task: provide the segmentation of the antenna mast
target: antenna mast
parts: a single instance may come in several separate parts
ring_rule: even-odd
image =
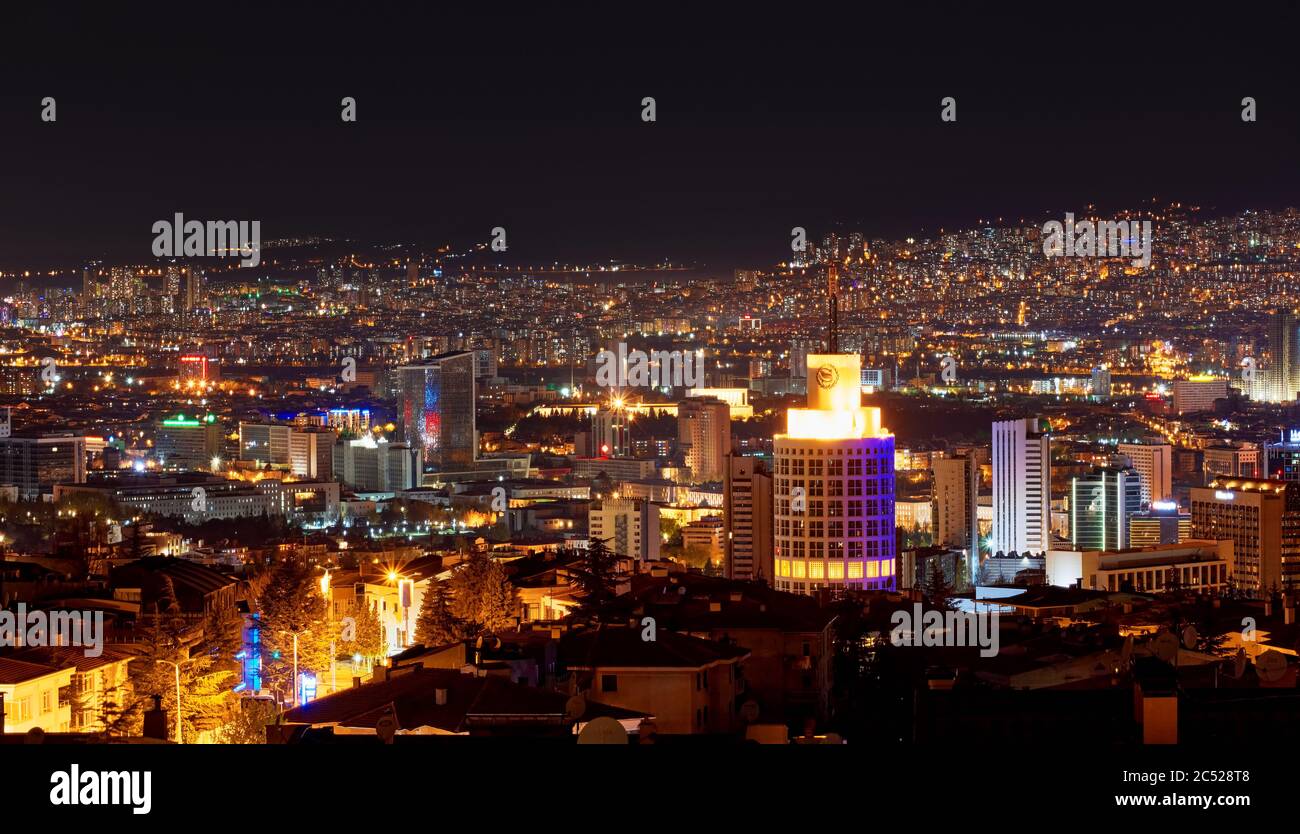
[[[828,321],[827,354],[839,354],[838,337],[838,281],[836,264],[832,263],[828,270]]]

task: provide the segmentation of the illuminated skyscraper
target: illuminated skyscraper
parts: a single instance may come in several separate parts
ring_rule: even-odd
[[[993,520],[990,553],[1042,553],[1051,547],[1050,516],[1050,485],[1051,481],[1050,440],[1045,419],[1028,418],[1016,420],[994,422],[992,430]]]
[[[775,588],[810,595],[820,590],[893,589],[895,585],[894,436],[881,426],[879,409],[861,407],[860,357],[853,354],[809,354],[809,407],[789,409],[787,432],[774,437],[775,465]]]
[[[973,455],[938,459],[933,460],[933,499],[934,543],[941,547],[963,550],[967,555],[967,577],[976,577],[979,566],[978,500],[980,480],[980,465]]]
[[[1130,444],[1122,443],[1117,445],[1117,453],[1127,457],[1140,476],[1142,501],[1145,506],[1150,506],[1153,502],[1165,500],[1172,495],[1172,447],[1168,444],[1149,443],[1141,444]]]
[[[1141,479],[1137,470],[1129,467],[1096,468],[1091,474],[1071,479],[1070,504],[1071,537],[1076,550],[1127,550],[1131,545],[1129,519],[1141,511]]]
[[[727,578],[732,579],[772,581],[773,518],[773,479],[756,458],[728,454],[724,496],[725,550],[725,569]]]
[[[1295,399],[1300,390],[1300,323],[1290,309],[1277,309],[1271,316],[1269,326],[1270,363],[1265,378],[1269,389],[1265,399],[1275,402],[1287,402]]]
[[[408,444],[421,449],[425,464],[435,470],[470,468],[476,458],[477,447],[475,413],[476,394],[475,383],[475,357],[472,351],[452,351],[440,354],[422,362],[397,368],[400,409],[403,437]]]
[[[685,451],[685,464],[690,469],[692,481],[697,483],[721,481],[725,478],[726,458],[731,451],[730,410],[728,404],[714,397],[693,397],[680,401],[678,408],[678,443]]]

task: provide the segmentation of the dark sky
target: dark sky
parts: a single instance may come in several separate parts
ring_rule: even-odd
[[[493,225],[507,228],[512,260],[669,259],[725,266],[769,264],[789,254],[789,228],[800,224],[818,236],[833,222],[883,236],[972,223],[982,218],[1056,215],[1092,202],[1119,209],[1155,195],[1232,210],[1297,204],[1299,104],[1294,65],[1297,12],[1279,4],[1208,13],[1182,4],[817,4],[635,5],[608,2],[548,8],[479,2],[464,11],[379,4],[111,4],[33,9],[8,6],[0,65],[0,268],[70,266],[90,257],[147,260],[153,222],[181,211],[191,219],[259,219],[265,239],[315,233],[383,241],[485,241]],[[958,123],[941,124],[939,99],[950,94],[958,101]],[[1248,94],[1258,100],[1259,122],[1242,124],[1239,101]],[[358,122],[341,122],[339,99],[357,98]],[[40,122],[40,99],[57,98],[58,122]],[[640,121],[642,96],[657,98],[658,122]]]

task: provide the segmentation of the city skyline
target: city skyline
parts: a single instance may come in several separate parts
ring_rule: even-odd
[[[1131,805],[1286,808],[1281,758],[1300,729],[1300,112],[1290,80],[1300,8],[992,8],[967,4],[757,7],[558,5],[458,7],[289,1],[252,6],[19,6],[8,15],[0,75],[0,637],[0,813],[36,809],[56,829],[109,812],[162,820],[233,811],[236,825],[340,823],[340,804],[381,825],[444,822],[457,803],[479,817],[554,825],[601,815],[588,796],[613,798],[612,821],[688,808],[770,810],[828,794],[823,826],[994,807],[1022,816]],[[768,791],[776,771],[753,747],[815,747],[888,789],[866,811],[816,787]],[[623,746],[619,765],[593,767],[582,746]],[[701,781],[679,765],[718,763]]]

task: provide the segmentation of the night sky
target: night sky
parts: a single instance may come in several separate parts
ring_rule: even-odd
[[[1276,5],[1212,15],[1178,4],[1153,9],[1103,4],[929,6],[861,4],[854,10],[804,3],[730,5],[704,14],[694,5],[571,4],[559,11],[492,3],[462,13],[379,4],[134,6],[104,4],[50,9],[6,7],[5,48],[0,58],[0,269],[76,266],[87,258],[147,262],[153,222],[181,211],[190,219],[259,219],[264,239],[315,234],[389,242],[470,244],[504,225],[515,262],[672,259],[717,267],[768,265],[788,255],[791,226],[899,236],[1000,217],[1040,219],[1094,202],[1116,211],[1156,195],[1231,211],[1300,204],[1300,94],[1293,85],[1297,11]],[[958,123],[940,123],[940,98],[958,101]],[[358,99],[358,122],[339,120],[341,97]],[[1259,122],[1242,123],[1240,99],[1258,99]],[[40,99],[57,98],[58,122],[40,122]],[[641,97],[656,97],[658,122],[641,122]]]

